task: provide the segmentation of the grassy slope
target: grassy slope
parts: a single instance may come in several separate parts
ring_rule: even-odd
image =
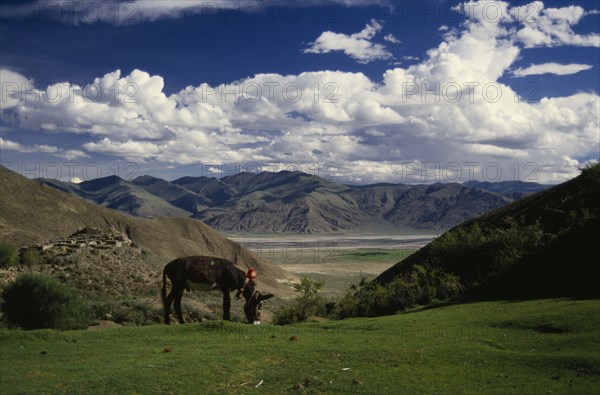
[[[0,330],[0,393],[236,393],[284,393],[288,392],[319,393],[518,393],[587,394],[600,393],[600,354],[599,321],[600,301],[541,300],[524,302],[491,302],[456,305],[419,311],[393,316],[310,323],[286,327],[258,326],[213,322],[196,325],[135,327],[73,332],[29,331]],[[292,335],[299,336],[297,341],[289,340]]]

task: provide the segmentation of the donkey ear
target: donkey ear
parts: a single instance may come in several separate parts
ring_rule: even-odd
[[[269,293],[270,294],[263,294],[261,293],[258,299],[260,300],[258,301],[261,301],[269,299],[273,297],[274,297],[274,295]]]

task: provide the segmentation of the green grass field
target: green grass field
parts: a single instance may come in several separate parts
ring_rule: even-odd
[[[407,257],[415,251],[414,249],[380,248],[339,248],[336,246],[327,246],[325,245],[307,248],[277,248],[258,250],[260,255],[274,263],[279,265],[300,264],[307,265],[314,264],[335,263],[339,264],[366,263],[384,263],[392,265]]]
[[[340,250],[335,254],[332,257],[331,261],[339,263],[371,263],[382,262],[386,263],[393,262],[392,264],[400,261],[404,259],[415,251],[414,249],[396,249],[374,248],[357,248],[359,249]]]
[[[189,325],[130,327],[74,332],[0,330],[0,391],[3,395],[30,393],[245,393],[405,393],[588,394],[600,393],[600,300],[566,300],[562,299],[519,302],[482,302],[421,309],[395,316],[315,322],[283,327],[267,325],[255,326],[215,321]]]

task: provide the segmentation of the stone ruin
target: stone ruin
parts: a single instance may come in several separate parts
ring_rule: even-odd
[[[122,232],[114,228],[107,230],[102,230],[91,227],[82,227],[68,237],[54,240],[37,244],[33,246],[22,248],[20,251],[21,257],[29,251],[33,251],[41,255],[64,256],[76,253],[81,250],[104,250],[130,246],[132,245],[132,241]]]

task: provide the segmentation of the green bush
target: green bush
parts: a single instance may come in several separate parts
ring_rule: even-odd
[[[587,164],[580,168],[582,175],[592,182],[595,183],[596,186],[600,186],[600,164],[596,163],[597,164]]]
[[[113,314],[113,321],[121,324],[134,325],[143,325],[160,323],[162,319],[162,309],[158,309],[143,301],[130,300],[123,302],[120,308],[116,309]]]
[[[274,324],[282,325],[305,321],[310,316],[318,315],[324,308],[324,303],[322,298],[319,294],[319,290],[324,286],[324,281],[314,280],[302,277],[299,283],[294,285],[294,289],[298,294],[291,306],[279,310],[275,313],[274,320]]]
[[[358,284],[352,285],[347,293],[336,305],[338,318],[365,316],[374,316],[384,314],[382,311],[388,311],[389,288],[374,282],[368,282],[363,278]]]
[[[458,275],[466,286],[470,287],[485,282],[488,278],[504,271],[516,264],[525,256],[542,248],[552,236],[544,232],[539,222],[527,226],[521,221],[509,218],[499,226],[482,229],[479,223],[444,234],[431,243],[431,254],[425,265]]]
[[[418,305],[429,304],[439,300],[445,300],[459,295],[464,290],[457,276],[434,269],[430,269],[421,265],[415,265],[412,271],[399,275],[391,283],[383,284],[375,282],[368,282],[363,278],[358,285],[353,285],[347,293],[337,304],[337,314],[339,318],[366,316],[374,316],[394,314],[405,309]]]
[[[2,292],[3,301],[1,307],[7,319],[13,324],[26,329],[39,329],[43,328],[64,329],[81,329],[86,328],[89,322],[89,312],[86,306],[78,295],[65,285],[50,277],[37,274],[25,274],[20,276]]]
[[[19,257],[17,249],[11,244],[3,242],[0,242],[0,267],[6,267],[13,266],[17,265],[19,261]]]
[[[307,318],[308,316],[316,314],[323,303],[321,296],[319,295],[319,291],[324,285],[324,281],[312,280],[302,277],[299,283],[294,285],[294,289],[299,295],[295,301],[298,307],[301,317]]]

